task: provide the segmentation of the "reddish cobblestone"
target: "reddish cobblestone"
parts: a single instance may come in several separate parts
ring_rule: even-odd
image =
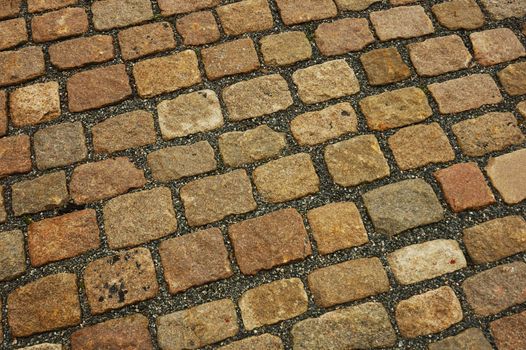
[[[223,29],[227,35],[239,35],[245,33],[263,31],[272,28],[274,24],[271,12],[267,0],[243,0],[238,2],[221,6],[216,9],[222,25]]]
[[[11,85],[27,81],[43,75],[45,74],[45,65],[43,52],[40,47],[30,47],[32,46],[14,51],[10,51],[0,52],[0,72],[6,72],[0,75],[0,87]]]
[[[204,11],[200,12],[192,13],[176,20],[176,27],[177,31],[183,38],[183,43],[186,45],[201,45],[214,42],[220,39],[220,32],[215,18],[211,11]]]
[[[28,37],[25,20],[21,18],[14,19],[5,21],[0,21],[0,50],[8,49],[16,46],[23,43],[27,42]]]
[[[0,178],[19,173],[26,173],[30,171],[32,166],[31,162],[30,143],[29,135],[17,135],[8,137],[0,138]]]
[[[269,35],[264,37],[260,40],[261,50],[265,64],[273,66],[282,66],[291,65],[297,62],[309,59],[312,55],[312,46],[304,32],[293,31],[291,32],[285,32],[278,34]]]
[[[352,51],[357,51],[361,50],[368,45],[374,42],[374,37],[370,30],[368,21],[364,18],[347,18],[328,23],[323,23],[319,25],[315,32],[315,36],[316,44],[324,56],[340,55]]]
[[[120,31],[118,35],[118,38],[122,56],[126,60],[131,60],[148,55],[169,50],[175,48],[176,44],[173,31],[168,22],[159,22],[135,27]]]
[[[204,66],[208,79],[215,80],[224,77],[239,74],[251,72],[258,69],[260,64],[254,44],[252,40],[247,38],[237,40],[228,42],[209,48],[203,49],[201,53]]]
[[[95,36],[70,40],[52,45],[49,48],[50,59],[52,64],[60,69],[68,69],[82,67],[94,63],[100,63],[108,61],[114,58],[113,38],[108,35],[95,35]]]
[[[317,20],[333,17],[337,15],[337,10],[336,6],[332,0],[277,0],[276,2],[283,22],[287,25],[292,25]]]
[[[128,26],[146,21],[152,18],[153,14],[150,1],[148,0],[98,0],[91,5],[91,9],[93,16],[93,22],[96,30],[104,30]]]
[[[79,0],[28,0],[27,4],[28,6],[28,11],[31,13],[39,12],[59,9],[68,6],[77,4]]]
[[[526,347],[526,311],[496,320],[490,323],[490,329],[499,350],[512,350]]]
[[[64,166],[84,160],[87,154],[86,140],[84,134],[84,130],[80,122],[69,123],[69,122],[51,126],[40,130],[35,133],[33,139],[33,146],[38,169],[47,169],[60,166]]]
[[[35,42],[41,42],[52,41],[57,39],[79,35],[87,32],[89,24],[87,15],[84,9],[80,8],[68,8],[47,13],[42,15],[33,17],[31,23],[32,33],[32,37]]]
[[[157,0],[163,16],[172,16],[170,15],[185,13],[214,7],[220,4],[221,0]]]

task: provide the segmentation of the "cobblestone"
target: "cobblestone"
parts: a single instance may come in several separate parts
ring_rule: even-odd
[[[73,39],[55,44],[49,47],[49,52],[51,63],[59,69],[68,69],[82,67],[90,64],[106,62],[112,60],[115,56],[112,37],[108,35],[95,35],[95,36]]]
[[[84,9],[80,8],[67,8],[33,17],[31,23],[32,37],[35,42],[44,42],[66,37],[77,36],[88,31],[89,24],[87,15]]]
[[[370,19],[380,40],[385,41],[396,39],[417,37],[429,34],[434,32],[433,24],[421,6],[407,6],[394,8],[388,10],[372,12],[370,15]]]
[[[451,0],[453,1],[448,1],[437,4],[432,7],[432,11],[441,25],[451,30],[463,29],[470,30],[479,28],[484,25],[485,21],[483,13],[475,0]]]
[[[525,330],[526,318],[526,312],[522,312],[517,314],[505,317],[491,322],[490,328],[496,343],[499,349],[510,350],[520,348],[526,346]]]
[[[28,37],[25,20],[21,18],[17,18],[19,19],[14,19],[0,22],[0,49],[2,50],[11,48],[23,43],[27,42]]]
[[[373,42],[374,38],[369,28],[367,19],[363,18],[349,18],[335,21],[330,23],[323,23],[315,30],[315,41],[322,54],[326,56],[339,55],[352,51],[359,51]]]
[[[175,48],[176,44],[173,31],[168,22],[159,22],[130,28],[119,32],[118,37],[120,47],[123,58],[127,60],[131,60]]]
[[[205,68],[206,74],[209,79],[214,80],[224,77],[255,71],[260,67],[260,63],[253,41],[248,38],[223,43],[213,47],[207,48],[202,50],[202,57]]]
[[[25,258],[24,241],[23,233],[19,230],[0,232],[0,251],[1,255],[0,262],[0,281],[5,281],[13,279],[23,274],[26,270]]]
[[[511,30],[507,28],[499,28],[470,34],[470,38],[472,43],[475,57],[478,63],[484,66],[489,66],[513,60],[526,55],[525,48],[519,40]]]
[[[403,60],[398,50],[394,47],[388,47],[390,48],[376,49],[360,55],[360,60],[366,72],[370,85],[381,85],[398,82],[406,79],[410,77],[411,73],[408,66]]]
[[[312,47],[305,33],[297,31],[293,31],[291,32],[284,32],[279,34],[269,35],[264,37],[260,40],[261,50],[265,64],[273,66],[282,66],[291,65],[295,63],[309,59],[312,55]]]
[[[65,123],[54,125],[38,131],[34,134],[33,142],[33,146],[35,154],[36,164],[39,169],[47,169],[72,164],[84,160],[87,155],[86,141],[82,124],[78,122],[72,123]]]
[[[506,203],[511,204],[519,203],[525,199],[526,199],[526,180],[524,176],[523,170],[526,163],[526,149],[522,149],[490,159],[486,167],[486,171],[492,183],[503,198]]]
[[[53,120],[60,116],[61,112],[59,92],[59,86],[57,82],[50,82],[31,85],[16,90],[10,94],[10,100],[9,104],[10,114],[10,119],[13,124],[18,127],[42,123]]]
[[[201,12],[193,13],[181,18],[176,21],[176,29],[183,38],[184,45],[201,45],[214,42],[220,39],[220,32],[215,18],[211,11],[203,11]]]
[[[231,35],[233,36],[251,32],[265,31],[272,28],[274,24],[272,16],[267,0],[243,0],[238,2],[221,6],[216,9],[221,22],[223,29],[227,35]]]

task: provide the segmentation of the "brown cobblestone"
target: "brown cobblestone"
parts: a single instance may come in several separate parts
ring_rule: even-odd
[[[220,4],[221,0],[157,0],[163,16],[172,16],[170,15],[185,13],[214,7]]]
[[[183,43],[186,45],[201,45],[214,42],[220,39],[220,32],[215,18],[211,11],[204,11],[200,12],[192,13],[176,20],[176,30],[183,38]]]
[[[45,67],[44,56],[41,48],[31,46],[14,51],[10,51],[0,52],[0,72],[4,72],[0,76],[0,87],[19,83],[27,81],[43,75],[45,74]]]
[[[168,22],[158,22],[135,27],[120,31],[118,35],[119,45],[121,49],[121,54],[125,60],[131,60],[148,55],[172,49],[176,47],[176,43],[174,38],[174,34]]]
[[[470,30],[478,28],[484,25],[485,22],[483,13],[475,0],[453,0],[447,1],[432,6],[432,10],[439,23],[443,26],[451,30],[465,29]]]
[[[29,136],[21,134],[23,135],[0,137],[0,178],[19,173],[26,173],[31,171],[32,164],[31,163],[30,140]]]
[[[47,169],[60,166],[68,165],[85,159],[87,155],[87,149],[85,143],[84,129],[80,122],[69,123],[69,122],[51,126],[40,130],[34,134],[33,143],[37,167],[40,169]]]
[[[492,347],[480,329],[476,328],[468,328],[468,329],[457,334],[457,335],[448,337],[443,340],[439,341],[429,344],[429,350],[492,350]]]
[[[57,82],[53,82],[41,83],[27,86],[13,91],[10,95],[10,120],[16,127],[20,127],[29,125],[33,125],[53,120],[59,117],[61,113],[59,90],[59,86]]]
[[[223,29],[227,35],[239,35],[244,33],[264,31],[272,28],[274,24],[271,12],[267,0],[243,0],[238,2],[221,6],[216,9],[222,25]]]
[[[526,312],[522,312],[517,314],[501,318],[490,323],[490,329],[499,350],[513,350],[526,347]]]
[[[25,21],[23,18],[11,19],[13,20],[0,21],[0,50],[8,49],[16,46],[23,43],[27,42],[28,38]]]
[[[277,0],[276,2],[282,19],[285,25],[292,25],[333,17],[337,15],[338,11],[335,4],[332,0]]]
[[[68,6],[77,4],[79,0],[27,0],[28,7],[28,11],[31,13],[39,12],[59,9]]]
[[[522,17],[526,16],[526,5],[520,0],[510,0],[503,2],[499,0],[481,0],[482,4],[491,15],[493,19],[500,20],[507,18],[514,17]]]
[[[207,76],[210,80],[215,80],[223,77],[252,72],[259,68],[260,64],[252,39],[248,38],[244,38],[224,43],[208,48],[206,48],[201,51],[203,62]]]
[[[370,15],[370,19],[375,29],[376,33],[381,41],[386,41],[394,39],[402,39],[423,36],[434,32],[433,24],[425,12],[423,6],[404,6],[385,10],[372,12]]]
[[[20,9],[22,1],[23,0],[5,0],[1,2],[0,3],[0,19],[14,17],[20,13]]]
[[[0,232],[0,281],[6,281],[11,280],[23,274],[26,270],[26,265],[25,263],[26,257],[24,245],[24,236],[21,230],[8,231]]]
[[[498,28],[470,34],[470,38],[472,43],[475,57],[478,63],[484,66],[489,66],[513,60],[521,57],[526,56],[526,51],[523,45],[511,30],[507,28]]]
[[[291,65],[297,62],[307,60],[312,56],[312,46],[304,32],[297,31],[287,32],[265,36],[260,40],[261,50],[265,64],[273,66],[282,66]]]
[[[347,18],[328,23],[323,23],[319,25],[315,32],[315,41],[322,54],[326,56],[339,55],[352,51],[357,51],[361,50],[365,47],[374,42],[374,37],[370,30],[368,21],[364,18]]]
[[[499,72],[498,75],[500,81],[507,93],[513,96],[526,94],[526,62],[519,62],[521,63],[512,64],[507,67]]]
[[[49,48],[50,59],[52,64],[60,69],[67,69],[81,67],[94,63],[102,63],[113,59],[114,55],[113,40],[111,36],[107,35],[97,35],[89,37],[74,39],[52,45]]]
[[[249,337],[242,340],[236,341],[224,346],[220,347],[219,350],[282,350],[284,349],[282,341],[279,337],[271,334],[266,333],[261,335]]]
[[[376,2],[380,2],[382,0],[335,0],[337,6],[340,10],[345,11],[361,11],[366,9],[371,5]]]
[[[395,46],[387,48],[376,49],[361,55],[360,60],[366,72],[370,85],[382,85],[401,81],[411,77],[411,72],[399,53]]]
[[[490,159],[486,167],[486,171],[493,185],[503,198],[505,203],[512,204],[519,203],[525,199],[526,199],[526,179],[524,175],[524,168],[526,165],[526,149],[521,149],[510,153]]]
[[[80,8],[67,8],[47,13],[33,17],[31,23],[32,33],[32,37],[35,42],[44,42],[79,35],[88,31],[89,24],[87,15],[84,9]]]
[[[0,91],[0,137],[5,135],[7,132],[8,125],[7,104],[7,93],[4,91]]]
[[[93,14],[93,21],[95,29],[100,30],[105,30],[127,26],[140,23],[151,19],[153,16],[150,0],[97,0],[91,6],[91,10]]]

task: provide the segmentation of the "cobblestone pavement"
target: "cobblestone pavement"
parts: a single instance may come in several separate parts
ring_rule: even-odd
[[[0,348],[5,349],[102,349],[345,350],[349,349],[526,350],[526,41],[526,0],[0,0]]]

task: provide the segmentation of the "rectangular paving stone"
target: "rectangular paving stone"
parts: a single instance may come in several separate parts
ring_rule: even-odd
[[[221,36],[216,19],[211,11],[203,11],[199,12],[194,12],[176,20],[176,30],[182,36],[184,45],[202,45],[214,42],[219,40]]]
[[[275,66],[284,66],[291,65],[297,62],[308,60],[312,55],[312,46],[304,32],[298,31],[292,31],[290,32],[282,32],[282,33],[265,36],[260,40],[260,47],[263,58],[266,65]]]
[[[327,23],[323,23],[319,25],[315,32],[315,42],[321,53],[326,56],[340,55],[348,52],[359,51],[375,41],[374,37],[369,28],[369,22],[364,18],[346,18]]]
[[[274,24],[271,11],[267,0],[243,0],[238,2],[217,7],[216,10],[222,25],[223,29],[227,35],[239,35],[244,33],[264,31],[272,28]]]
[[[307,104],[313,104],[358,93],[360,90],[360,85],[352,69],[344,59],[330,61],[298,70],[293,73],[292,78],[297,87],[299,96],[302,101]]]
[[[526,300],[526,295],[524,291],[526,287],[526,265],[522,260],[508,264],[502,265],[486,270],[468,278],[462,283],[462,287],[466,296],[467,301],[477,316],[487,316],[496,314],[513,306],[523,304]]]
[[[89,263],[83,273],[84,284],[87,298],[90,308],[91,314],[95,315],[153,298],[158,294],[159,287],[156,278],[156,272],[150,251],[145,248],[137,248],[131,250],[123,251],[117,254],[98,259]]]
[[[153,15],[151,4],[149,0],[99,0],[92,3],[91,7],[91,11],[93,15],[93,22],[96,30],[105,30],[127,26],[140,23],[152,19]]]
[[[276,2],[283,22],[288,26],[318,20],[324,19],[336,16],[338,13],[337,7],[332,0],[277,0]]]
[[[88,21],[88,16],[83,8],[76,8],[72,7],[46,13],[32,18],[31,25],[33,41],[40,43],[68,37],[80,35],[88,31],[89,24]]]
[[[32,165],[31,161],[30,138],[28,135],[20,134],[22,135],[8,136],[0,138],[0,178],[15,174],[30,172]]]
[[[22,1],[23,0],[10,0],[6,1],[2,1],[0,4],[0,19],[14,17],[19,14]]]
[[[0,232],[0,281],[6,281],[11,280],[23,274],[26,270],[26,266],[25,262],[26,258],[24,243],[24,236],[21,230],[8,231]]]
[[[98,123],[92,127],[93,146],[96,153],[111,153],[128,149],[144,146],[155,143],[156,139],[156,134],[153,115],[149,112],[142,110],[137,110],[130,112],[121,114],[108,118],[103,121]]]
[[[177,221],[170,189],[166,187],[160,187],[153,189],[122,195],[111,200],[106,203],[103,208],[103,212],[106,236],[108,240],[108,245],[112,248],[120,248],[134,246],[154,240],[168,235],[176,231],[177,227]]]
[[[59,9],[68,6],[77,4],[79,0],[28,0],[27,4],[28,6],[28,11],[31,13],[39,12]]]
[[[377,35],[381,41],[386,41],[396,39],[404,39],[418,37],[433,33],[434,29],[432,22],[425,12],[423,6],[403,6],[384,10],[371,12],[370,19],[375,29]]]
[[[496,157],[490,159],[486,167],[486,171],[493,185],[502,197],[504,201],[509,204],[514,204],[522,202],[526,197],[526,179],[524,175],[524,168],[526,165],[526,149],[521,149],[516,151]]]
[[[493,349],[491,345],[486,338],[480,329],[476,328],[469,328],[466,330],[461,332],[455,336],[451,336],[439,341],[434,342],[429,345],[429,350],[468,350],[472,349],[483,350],[491,350]]]
[[[236,311],[234,304],[231,299],[223,299],[203,304],[184,310],[161,316],[157,318],[157,334],[159,346],[164,350],[173,350],[196,349],[213,344],[230,337],[234,336],[238,333],[239,329]]]
[[[33,179],[20,181],[12,185],[12,209],[16,217],[24,214],[30,214],[53,209],[58,208],[66,204],[69,199],[69,195],[66,185],[66,178],[64,170],[56,172],[45,174]]]
[[[223,89],[222,95],[228,111],[228,119],[235,121],[259,117],[281,111],[285,110],[293,104],[293,100],[286,81],[280,74],[273,74],[239,82],[229,86]]]
[[[223,43],[212,47],[206,48],[201,51],[202,59],[205,69],[207,77],[212,80],[219,79],[223,77],[252,72],[260,68],[260,63],[252,39],[248,38],[244,38]]]
[[[411,77],[411,72],[407,64],[403,60],[396,47],[387,47],[373,50],[363,54],[360,56],[360,60],[366,72],[368,80],[371,85],[382,85],[401,81]]]
[[[298,278],[287,279],[279,280],[256,287],[248,290],[241,295],[239,302],[243,323],[247,330],[251,330],[262,326],[275,324],[281,321],[293,318],[306,312],[308,308],[308,297],[305,291],[302,281]]]
[[[376,95],[365,97],[359,103],[361,109],[365,116],[368,127],[373,130],[383,131],[391,128],[395,128],[420,122],[430,117],[433,113],[429,105],[427,96],[420,88],[414,87],[409,87],[396,90],[389,91]]]
[[[496,320],[490,323],[490,329],[499,350],[512,350],[526,347],[526,311]]]
[[[382,304],[375,302],[369,302],[355,306],[340,309],[326,313],[317,318],[309,318],[295,324],[292,328],[292,337],[294,349],[303,350],[339,350],[356,349],[385,348],[394,346],[397,338],[390,321],[386,310]]]
[[[115,56],[113,44],[113,38],[109,35],[95,35],[93,36],[74,39],[54,44],[49,47],[49,52],[51,63],[56,67],[62,70],[81,67],[94,63],[101,63],[112,60]]]
[[[0,136],[5,136],[7,132],[8,125],[7,104],[7,93],[4,91],[0,91]]]
[[[483,13],[475,0],[452,0],[450,1],[446,1],[432,6],[433,13],[441,25],[451,30],[463,29],[470,30],[478,28],[484,25],[485,21]]]
[[[282,350],[284,349],[282,341],[279,337],[271,334],[266,333],[264,334],[250,337],[237,341],[235,341],[227,345],[217,348],[220,350]]]
[[[390,253],[387,257],[392,272],[399,283],[406,285],[434,278],[466,267],[467,263],[463,253],[458,244],[455,240],[438,239],[417,244],[407,246]]]
[[[133,73],[137,86],[138,93],[142,98],[151,97],[162,94],[176,91],[180,89],[192,86],[201,82],[201,76],[198,67],[197,57],[195,52],[191,50],[187,50],[167,56],[154,58],[136,63],[133,67]]]
[[[10,113],[10,119],[15,127],[20,127],[39,124],[53,120],[59,117],[61,113],[59,90],[59,84],[54,81],[42,83],[27,86],[13,91],[10,95],[9,103]]]
[[[22,18],[12,19],[13,20],[0,21],[0,50],[3,50],[11,48],[23,43],[27,42],[28,38],[25,19]]]
[[[75,326],[81,323],[81,311],[75,274],[67,273],[58,273],[41,278],[17,288],[7,296],[8,322],[13,337],[24,337],[36,334],[68,327]]]
[[[503,100],[499,89],[491,76],[487,74],[473,74],[468,76],[428,85],[428,88],[439,107],[440,114],[451,114],[479,108],[485,105],[490,105],[499,103]]]
[[[78,256],[92,250],[96,249],[100,246],[99,229],[97,224],[96,213],[92,208],[79,211],[59,216],[45,219],[31,223],[28,227],[28,247],[30,260],[32,266],[41,266],[53,262],[71,258]]]
[[[301,216],[296,209],[290,208],[280,210],[255,218],[243,221],[230,225],[228,229],[229,236],[234,248],[235,257],[242,273],[250,275],[254,275],[259,271],[264,270],[293,261],[303,259],[311,254],[311,248],[309,239]]]
[[[526,62],[518,62],[520,63],[511,64],[499,72],[498,71],[498,76],[500,81],[504,88],[507,93],[513,96],[522,95],[526,94]]]
[[[148,55],[172,49],[176,47],[176,44],[173,31],[169,23],[167,22],[157,22],[134,27],[120,31],[118,35],[119,45],[121,49],[121,54],[125,60],[131,60]]]
[[[214,7],[220,4],[221,0],[158,0],[158,4],[161,10],[162,16],[170,16],[176,14],[191,12]]]
[[[510,28],[496,28],[470,34],[470,39],[472,43],[475,58],[480,65],[485,66],[489,66],[505,62],[514,60],[521,57],[526,56],[526,51],[524,46]],[[525,10],[524,9],[526,15],[526,6],[524,6]]]
[[[82,328],[71,334],[71,350],[93,350],[106,349],[110,350],[117,349],[131,349],[152,350],[153,346],[148,326],[148,318],[141,314],[136,313],[129,316],[113,319]]]
[[[43,52],[40,47],[30,46],[14,51],[8,51],[0,52],[0,73],[0,87],[12,85],[34,79],[45,74],[45,65]]]

